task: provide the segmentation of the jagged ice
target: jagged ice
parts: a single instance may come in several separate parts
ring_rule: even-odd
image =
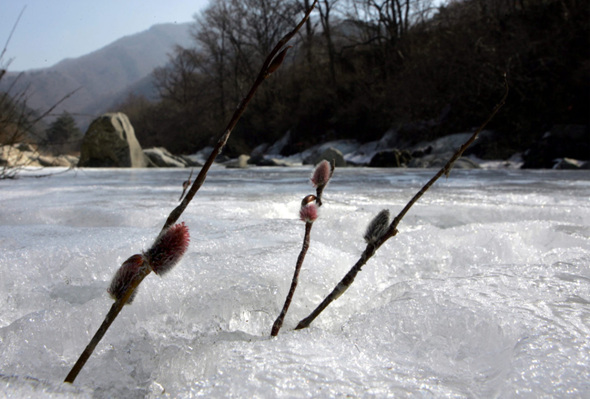
[[[527,396],[584,397],[590,394],[590,174],[586,171],[455,171],[440,181],[417,203],[398,226],[399,234],[387,242],[363,269],[350,289],[327,309],[307,330],[291,330],[328,294],[358,258],[365,245],[363,237],[366,226],[381,209],[389,209],[393,217],[435,172],[430,170],[338,168],[323,196],[322,216],[314,224],[310,247],[301,272],[298,289],[280,334],[275,339],[268,336],[288,289],[303,233],[298,213],[302,196],[308,193],[311,167],[236,170],[214,169],[182,218],[191,231],[191,243],[181,262],[163,278],[152,275],[144,280],[132,305],[125,306],[72,386],[61,382],[104,318],[112,302],[106,290],[116,269],[130,256],[150,246],[179,197],[187,170],[79,170],[41,179],[25,178],[0,183],[0,396],[74,398],[213,397],[503,397]]]

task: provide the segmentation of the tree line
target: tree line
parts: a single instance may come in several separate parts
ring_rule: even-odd
[[[353,138],[363,141],[378,139],[391,127],[396,128],[401,136],[411,141],[430,139],[446,134],[469,130],[485,117],[503,89],[503,75],[507,73],[511,94],[503,110],[490,127],[502,133],[491,156],[504,157],[523,149],[553,124],[588,124],[589,94],[589,3],[581,0],[461,0],[436,4],[431,0],[322,0],[294,42],[281,69],[263,85],[236,129],[226,149],[232,155],[247,153],[258,144],[275,141],[289,131],[292,139],[285,153],[300,151],[311,145],[336,138]],[[163,146],[176,153],[189,153],[212,144],[254,78],[261,60],[276,40],[290,30],[310,2],[306,0],[217,0],[196,15],[192,30],[194,45],[190,48],[176,48],[168,66],[154,70],[153,77],[160,96],[156,103],[139,96],[131,96],[118,108],[129,116],[143,146]]]

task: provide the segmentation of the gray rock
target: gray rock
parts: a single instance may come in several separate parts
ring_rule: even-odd
[[[420,158],[414,158],[409,162],[408,166],[414,168],[440,168],[444,166],[454,154],[453,152],[450,152],[442,154],[432,154],[426,155]],[[462,157],[457,160],[453,166],[453,169],[477,169],[481,168],[479,164],[471,159],[464,157]]]
[[[294,164],[284,159],[267,156],[269,157],[262,157],[255,160],[250,159],[247,163],[259,166],[283,167],[289,167],[294,166]]]
[[[590,160],[590,128],[585,125],[556,125],[539,140],[532,145],[524,154],[524,163],[522,168],[552,168],[554,165],[554,160],[558,158],[568,158],[580,160]]]
[[[271,155],[280,155],[283,150],[289,143],[291,138],[291,134],[289,130],[285,135],[266,150],[266,154]]]
[[[202,166],[206,162],[208,158],[211,154],[214,148],[209,146],[204,148],[193,154],[187,155],[182,156],[183,158],[188,160],[191,164],[191,166]]]
[[[71,167],[72,165],[68,159],[66,157],[62,156],[55,157],[53,156],[43,155],[39,155],[37,159],[38,162],[41,166],[48,167],[58,166],[63,167]]]
[[[440,154],[453,153],[461,147],[473,134],[473,132],[467,132],[463,133],[457,133],[444,136],[429,142],[421,142],[407,149],[416,157],[432,154]],[[474,152],[481,153],[476,149],[481,149],[490,143],[494,143],[496,135],[495,131],[485,130],[480,132],[476,140],[467,149],[465,153],[466,155]]]
[[[184,167],[191,166],[186,160],[181,157],[176,156],[172,154],[166,149],[162,147],[156,147],[152,148],[143,150],[144,153],[154,166],[159,167]]]
[[[554,164],[553,169],[566,170],[588,169],[588,162],[578,160],[569,158],[562,158],[560,159],[556,159]]]
[[[247,168],[250,157],[251,156],[243,154],[236,158],[224,163],[225,167],[228,168]]]
[[[262,143],[264,144],[259,145],[252,150],[248,163],[254,165],[258,165],[259,163],[264,161],[264,156],[265,152],[269,147],[270,146],[266,143]]]
[[[342,155],[352,153],[358,150],[362,146],[357,140],[334,140],[336,141],[331,141],[318,145],[312,147],[300,153],[301,162],[305,165],[314,165],[321,161],[321,157],[327,150],[331,149],[339,151]],[[346,163],[346,159],[344,158]]]
[[[259,145],[252,150],[250,155],[252,158],[261,157],[264,155],[269,148],[269,144],[268,143],[264,143]]]
[[[80,161],[77,166],[84,167],[145,167],[149,165],[148,159],[144,154],[140,145],[135,135],[134,130],[126,115],[122,113],[106,113],[94,120],[90,125],[82,141]]]
[[[392,128],[385,132],[381,139],[377,141],[378,150],[385,150],[391,148],[405,148],[409,146],[409,142],[406,140],[400,138],[399,132],[396,129]]]
[[[325,150],[318,156],[314,158],[309,160],[311,164],[316,165],[322,161],[326,160],[331,163],[334,163],[336,167],[343,167],[348,166],[341,151],[335,148],[331,147]]]
[[[396,149],[389,149],[391,150],[380,151],[375,154],[372,158],[369,164],[370,167],[405,167],[411,161],[411,156],[408,151],[403,151]]]
[[[204,165],[204,162],[202,163],[197,160],[193,159],[191,156],[187,155],[175,155],[175,157],[183,161],[187,166],[192,167],[199,167]]]

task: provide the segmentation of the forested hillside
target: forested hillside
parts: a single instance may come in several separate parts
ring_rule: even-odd
[[[470,129],[483,121],[503,94],[503,74],[507,74],[510,90],[508,102],[489,127],[500,133],[499,146],[487,156],[504,157],[524,149],[554,124],[588,124],[590,81],[589,2],[577,0],[469,0],[446,2],[437,7],[425,0],[323,0],[289,52],[285,65],[263,85],[238,126],[227,150],[234,154],[247,152],[260,143],[273,141],[290,131],[292,140],[286,152],[296,152],[319,142],[337,138],[376,139],[392,126],[410,140],[421,140]],[[192,30],[194,46],[177,50],[169,66],[155,71],[154,76],[160,95],[160,102],[151,103],[140,97],[131,97],[119,108],[129,115],[143,146],[161,145],[176,153],[189,153],[206,145],[218,136],[229,116],[249,87],[268,51],[284,33],[292,28],[308,1],[282,0],[227,0],[212,2],[195,20]]]

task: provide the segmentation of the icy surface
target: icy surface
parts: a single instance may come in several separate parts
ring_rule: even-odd
[[[151,274],[143,282],[133,304],[124,308],[72,386],[61,382],[103,320],[112,302],[105,291],[117,267],[128,257],[149,247],[178,198],[188,170],[79,170],[41,179],[25,178],[0,183],[0,397],[152,398],[227,397],[245,398],[388,397],[531,397],[590,398],[590,176],[589,172],[543,171],[454,171],[449,179],[442,179],[412,209],[399,226],[399,234],[384,245],[358,276],[352,286],[306,330],[292,331],[348,271],[364,248],[362,237],[367,223],[384,207],[395,215],[435,171],[390,169],[338,169],[324,194],[324,205],[311,233],[311,245],[302,269],[298,289],[279,337],[269,338],[270,329],[285,299],[305,228],[297,217],[300,200],[313,191],[308,182],[311,168],[301,167],[285,169],[214,170],[183,216],[191,232],[191,246],[182,261],[163,278]]]

